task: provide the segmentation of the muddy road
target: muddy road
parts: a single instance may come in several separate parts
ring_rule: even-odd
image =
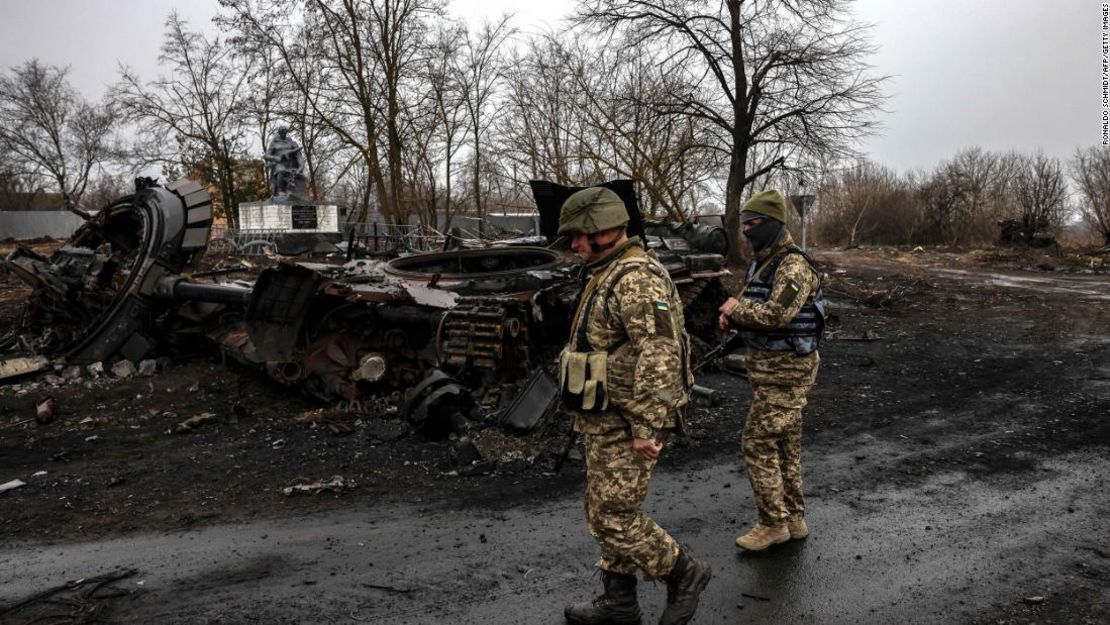
[[[837,317],[806,417],[804,464],[812,536],[759,555],[738,555],[731,541],[755,519],[750,492],[739,458],[738,439],[749,390],[742,380],[717,372],[700,381],[720,391],[722,404],[695,410],[692,435],[666,451],[646,506],[654,517],[716,568],[696,623],[1110,623],[1110,279],[1105,274],[1026,271],[966,254],[855,250],[817,253],[829,277]],[[63,615],[122,623],[561,623],[563,604],[596,594],[595,547],[586,533],[581,510],[582,464],[573,459],[557,477],[549,472],[562,441],[559,423],[537,437],[514,441],[487,429],[478,444],[492,461],[461,471],[449,461],[447,443],[423,443],[395,423],[365,420],[307,426],[295,417],[320,409],[240,372],[203,358],[172,362],[154,378],[80,381],[49,388],[29,382],[0,389],[0,483],[19,478],[28,486],[0,494],[0,623],[23,623]],[[339,473],[357,485],[340,493],[281,495],[281,488],[299,477],[321,479]],[[30,405],[48,391],[71,413],[48,427],[25,422]],[[166,434],[175,422],[202,410],[220,414],[215,423],[192,433]],[[649,622],[659,617],[664,586],[645,584],[640,597]],[[67,581],[121,572],[127,577],[62,589]]]

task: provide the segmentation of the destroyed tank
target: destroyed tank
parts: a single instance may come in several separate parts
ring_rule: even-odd
[[[182,181],[161,187],[144,180],[133,194],[106,208],[48,260],[17,250],[4,263],[34,287],[27,330],[32,350],[77,361],[135,359],[206,336],[226,356],[323,401],[342,401],[367,413],[398,411],[430,437],[457,433],[464,441],[475,414],[490,417],[477,406],[492,406],[502,426],[522,433],[536,428],[551,411],[556,393],[550,367],[566,339],[581,279],[581,265],[555,233],[560,205],[577,188],[541,181],[532,182],[546,247],[489,242],[486,247],[407,256],[391,260],[351,259],[343,264],[283,263],[263,271],[253,283],[216,284],[182,276],[203,249],[210,221],[210,199],[197,183]],[[630,232],[642,236],[672,276],[685,304],[688,329],[697,344],[713,340],[717,306],[727,296],[719,279],[726,274],[723,232],[680,224],[645,223],[639,211],[631,180],[605,183],[623,198],[630,215]]]

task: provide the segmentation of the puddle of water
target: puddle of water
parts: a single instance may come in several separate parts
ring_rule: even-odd
[[[1052,277],[1026,276],[988,272],[978,272],[960,269],[944,268],[929,268],[930,273],[956,279],[966,279],[995,287],[1022,289],[1035,289],[1047,292],[1075,295],[1103,300],[1110,300],[1110,281],[1072,276],[1056,276]]]

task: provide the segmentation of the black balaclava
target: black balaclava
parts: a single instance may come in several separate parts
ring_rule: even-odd
[[[749,240],[754,252],[758,254],[777,241],[782,231],[784,224],[772,218],[765,218],[763,222],[742,233]]]

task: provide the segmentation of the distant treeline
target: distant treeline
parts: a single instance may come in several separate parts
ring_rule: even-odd
[[[1038,236],[1055,234],[1072,219],[1079,216],[1092,232],[1110,245],[1110,149],[1099,147],[1080,149],[1066,163],[1038,152],[1031,154],[991,152],[975,147],[963,150],[931,171],[902,173],[865,160],[828,172],[820,181],[810,227],[814,241],[829,245],[885,244],[890,245],[973,245],[998,241],[1004,224],[1009,236],[1029,241]]]

